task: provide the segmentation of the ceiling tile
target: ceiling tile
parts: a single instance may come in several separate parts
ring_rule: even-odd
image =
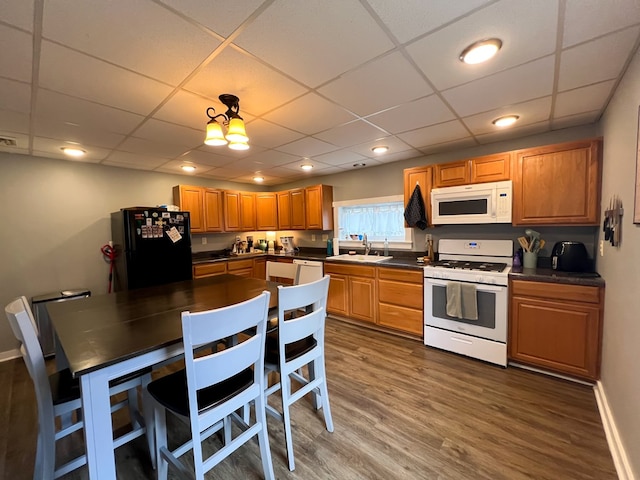
[[[156,156],[118,151],[110,154],[101,164],[114,166],[147,170],[153,169],[167,162],[167,159]]]
[[[193,176],[209,172],[216,168],[208,165],[199,164],[185,161],[181,159],[167,161],[154,169],[157,171],[168,173],[172,173],[190,176]],[[187,172],[180,168],[184,165],[190,165],[195,167],[197,169],[193,172]]]
[[[277,147],[301,138],[302,134],[261,119],[257,119],[246,125],[247,134],[249,135],[251,144],[269,148]]]
[[[485,144],[519,138],[525,136],[543,133],[550,130],[550,122],[548,119],[543,121],[531,124],[489,133],[476,136],[476,140],[481,144]]]
[[[265,150],[265,151],[252,155],[250,159],[247,160],[246,164],[248,169],[263,169],[290,163],[294,161],[299,160],[299,156],[289,154],[274,150]]]
[[[519,119],[516,125],[519,126],[531,124],[549,120],[551,113],[552,96],[542,98],[514,105],[507,105],[491,111],[463,118],[463,122],[474,135],[485,134],[504,131],[504,128],[497,127],[492,124],[493,120],[506,115],[518,115]]]
[[[463,117],[498,108],[506,104],[511,104],[550,95],[553,87],[554,56],[549,56],[542,59],[487,77],[469,83],[443,92],[445,98],[458,113]]]
[[[70,161],[76,161],[84,163],[98,163],[108,155],[109,150],[97,147],[85,147],[83,144],[82,148],[87,153],[82,157],[69,157],[62,152],[62,147],[68,146],[77,147],[72,142],[68,142],[35,136],[33,140],[33,154],[39,156],[46,156],[52,158],[62,159]]]
[[[139,138],[129,137],[122,144],[118,146],[118,150],[142,155],[146,154],[152,156],[156,156],[163,159],[172,159],[182,155],[186,149],[184,146],[173,144],[156,142]]]
[[[371,6],[397,39],[402,43],[433,30],[453,20],[466,14],[472,10],[490,2],[490,0],[466,0],[462,2],[453,2],[449,0],[430,0],[426,2],[422,0],[403,0],[401,6],[396,3],[385,0],[367,0]]]
[[[463,150],[472,147],[477,146],[477,143],[472,137],[465,138],[437,144],[431,145],[421,148],[420,151],[425,155],[430,155],[443,152]]]
[[[166,143],[174,145],[178,145],[189,148],[194,148],[199,146],[203,143],[205,134],[204,129],[198,130],[169,123],[158,120],[150,119],[133,133],[133,137],[149,140],[160,143]]]
[[[602,108],[615,85],[613,80],[592,85],[561,93],[557,96],[554,114],[554,118],[563,117],[571,114],[588,112]]]
[[[338,124],[345,123],[357,118],[343,109],[314,93],[309,93],[291,102],[264,116],[265,119],[283,126],[309,135],[317,133],[332,127]]]
[[[236,95],[240,100],[240,116],[245,112],[249,112],[254,116],[263,114],[307,92],[307,89],[289,78],[255,59],[251,56],[232,48],[227,48],[210,63],[197,73],[190,81],[186,83],[184,88],[211,98],[218,98],[219,94],[230,93]],[[224,113],[225,109],[221,109],[217,113]]]
[[[45,122],[68,123],[86,129],[95,129],[96,131],[126,134],[142,123],[145,117],[125,111],[48,90],[41,89],[37,98],[36,113],[36,122],[41,123]]]
[[[29,32],[33,32],[34,12],[34,4],[33,0],[3,0],[0,4],[0,16],[3,22],[16,26]]]
[[[110,2],[93,1],[71,2],[64,0],[46,0],[44,9],[43,28],[43,37],[96,57],[176,86],[219,46],[221,42],[201,29],[183,20],[166,9],[152,2],[137,1],[128,3],[125,15]]]
[[[311,172],[302,170],[300,165],[310,165],[314,166],[312,172],[316,172],[322,171],[332,167],[331,165],[326,165],[321,162],[311,159],[306,160],[300,160],[293,162],[289,164],[285,164],[278,167],[287,170],[292,170],[296,172],[302,172],[310,174]]]
[[[15,134],[19,133],[28,136],[30,127],[30,114],[0,109],[0,136],[6,136],[15,137]]]
[[[344,125],[339,126],[315,135],[315,137],[338,146],[346,147],[369,141],[374,141],[380,138],[388,135],[388,133],[362,120],[358,120]]]
[[[552,121],[552,125],[553,129],[569,128],[571,127],[595,123],[599,120],[601,112],[600,110],[595,111],[577,114],[564,117],[557,118]]]
[[[397,136],[413,147],[421,149],[426,146],[433,144],[437,144],[465,138],[469,137],[469,133],[459,121],[456,120],[436,125],[425,127],[398,135]]]
[[[237,161],[237,159],[227,156],[200,150],[190,150],[180,157],[181,160],[197,164],[207,165],[213,167],[220,167]]]
[[[442,89],[450,88],[515,66],[552,53],[555,49],[558,4],[557,0],[547,0],[543,2],[521,1],[504,1],[495,3],[408,46],[407,51],[437,88]],[[470,65],[465,64],[458,59],[460,53],[468,46],[477,41],[495,37],[500,38],[503,42],[502,49],[492,60],[482,64]]]
[[[29,136],[24,134],[14,132],[0,129],[0,137],[7,137],[16,140],[16,147],[0,144],[0,152],[14,153],[25,154],[29,154]],[[0,112],[0,121],[2,120],[1,111]]]
[[[253,22],[249,28],[240,34],[235,43],[284,72],[297,78],[307,86],[315,87],[393,48],[393,44],[369,14],[357,0],[310,0],[302,2],[293,2],[285,0],[278,0]]]
[[[334,166],[347,164],[351,164],[357,162],[361,162],[367,158],[357,153],[346,150],[338,150],[338,151],[316,156],[312,159],[327,165],[334,165]]]
[[[433,91],[424,79],[401,53],[396,52],[384,56],[356,69],[346,73],[319,89],[321,94],[361,116],[367,115],[428,95]]]
[[[377,145],[384,145],[390,147],[387,153],[382,155],[387,155],[411,149],[412,147],[398,138],[393,136],[389,136],[377,139],[379,140],[366,142],[348,148],[348,150],[357,153],[366,157],[372,157],[374,155],[371,149]],[[377,158],[380,155],[376,155]]]
[[[42,49],[40,69],[40,86],[88,100],[129,111],[146,115],[156,108],[171,91],[170,87],[150,79],[101,61],[45,41],[42,45]]]
[[[27,114],[29,114],[31,109],[31,89],[29,84],[7,79],[0,78],[0,105],[2,105],[2,109]]]
[[[640,27],[633,27],[563,51],[561,57],[558,85],[559,92],[582,86],[599,82],[617,77],[627,62],[629,53],[637,39]],[[597,68],[593,66],[593,57],[600,59]]]
[[[454,115],[450,108],[436,95],[431,96],[400,105],[391,109],[367,117],[367,120],[384,129],[394,134],[454,119]]]
[[[302,157],[311,157],[337,150],[337,146],[333,145],[311,137],[306,137],[304,138],[281,146],[276,150]]]
[[[232,2],[217,0],[159,0],[163,3],[180,12],[194,21],[203,25],[222,36],[226,37],[242,24],[250,15],[257,8],[265,1],[263,0],[244,0],[241,2]]]
[[[27,82],[31,82],[33,55],[33,44],[31,35],[12,28],[0,24],[0,45],[4,45],[0,50],[0,76],[16,80]],[[0,7],[0,11],[4,10]],[[0,19],[2,15],[0,12]]]
[[[636,0],[617,0],[613,3],[609,1],[595,0],[567,0],[565,11],[565,20],[562,45],[566,47],[603,35],[628,26],[640,23],[640,3]]]
[[[418,157],[423,156],[422,152],[415,149],[409,149],[404,151],[379,155],[375,155],[375,160],[381,164],[391,163],[394,162]],[[368,163],[371,158],[364,161]]]
[[[125,139],[124,135],[106,131],[102,132],[97,129],[84,127],[58,121],[56,122],[36,120],[34,131],[36,135],[57,141],[61,146],[65,141],[72,142],[80,146],[85,149],[91,146],[99,147],[109,149],[115,148]]]

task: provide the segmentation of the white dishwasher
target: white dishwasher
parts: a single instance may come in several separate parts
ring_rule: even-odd
[[[294,259],[292,263],[300,265],[299,278],[298,284],[303,284],[308,283],[319,280],[323,277],[323,262],[319,261],[312,261],[308,260]]]

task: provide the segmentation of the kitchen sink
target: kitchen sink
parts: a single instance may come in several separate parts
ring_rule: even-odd
[[[359,254],[353,255],[345,254],[340,254],[342,255],[330,256],[325,259],[331,261],[333,260],[346,261],[362,263],[376,263],[389,260],[393,258],[392,256],[365,255]]]

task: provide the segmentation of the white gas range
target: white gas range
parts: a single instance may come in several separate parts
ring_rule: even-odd
[[[508,278],[512,263],[513,245],[512,240],[475,240],[441,239],[439,243],[439,260],[424,267],[424,344],[507,367]],[[466,303],[460,304],[460,287],[465,293],[462,297]],[[461,304],[467,308],[461,309]]]

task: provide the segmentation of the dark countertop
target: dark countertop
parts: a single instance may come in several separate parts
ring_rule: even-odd
[[[605,287],[605,280],[596,273],[561,272],[548,268],[525,269],[522,267],[513,267],[511,272],[508,278],[521,280],[579,285],[588,286]]]
[[[316,249],[308,248],[293,254],[282,255],[278,254],[252,253],[251,254],[231,255],[219,251],[215,252],[197,252],[192,255],[192,264],[208,263],[212,263],[224,261],[231,261],[252,258],[264,257],[268,260],[273,260],[279,258],[292,258],[304,260],[319,261],[326,261],[327,257],[326,250],[321,248]],[[389,253],[395,258],[381,262],[350,262],[347,260],[331,260],[332,262],[359,265],[370,265],[383,266],[412,270],[423,270],[424,264],[418,263],[416,259],[420,256],[420,252],[392,252]]]

